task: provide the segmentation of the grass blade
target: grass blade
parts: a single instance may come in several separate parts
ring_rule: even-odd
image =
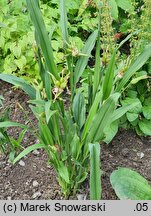
[[[102,192],[101,185],[101,180],[100,163],[100,144],[98,143],[94,143],[96,144],[89,144],[90,158],[90,199],[93,200],[100,200],[101,198],[101,190]]]

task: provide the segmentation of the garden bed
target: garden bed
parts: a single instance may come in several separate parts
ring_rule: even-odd
[[[44,151],[40,150],[33,152],[21,160],[21,162],[14,165],[8,162],[8,158],[0,154],[0,199],[59,199],[63,199],[60,190],[55,173],[53,169],[47,162],[47,156]],[[125,130],[121,129],[113,140],[109,145],[103,144],[101,146],[101,156],[102,184],[103,190],[102,199],[111,200],[117,198],[110,184],[109,179],[110,175],[112,171],[119,167],[128,167],[139,172],[142,176],[146,177],[151,183],[151,160],[150,156],[151,150],[151,137],[140,137],[136,135],[134,131],[129,130]],[[10,115],[11,120],[19,122],[24,123],[29,120],[24,118],[24,114],[17,108],[16,103],[20,103],[21,105],[28,113],[30,120],[36,125],[37,123],[36,119],[33,117],[32,113],[28,107],[27,101],[29,100],[28,96],[24,94],[21,90],[12,88],[12,86],[4,82],[0,81],[0,93],[4,98],[4,108],[9,107],[11,108]],[[25,147],[35,143],[36,142],[30,133],[26,133],[23,143]],[[15,137],[17,137],[20,131],[21,130],[14,128],[16,129],[9,129],[9,134]],[[79,193],[88,193],[88,182],[85,182],[81,190]]]

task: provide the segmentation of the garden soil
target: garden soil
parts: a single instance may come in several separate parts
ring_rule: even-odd
[[[19,162],[14,165],[8,162],[8,156],[0,154],[0,200],[18,200],[49,199],[55,200],[56,199],[64,199],[61,193],[53,167],[49,164],[47,156],[43,150],[38,150],[31,153],[25,157]],[[135,132],[131,130],[125,130],[121,129],[113,140],[109,145],[101,144],[101,162],[102,178],[101,178],[103,190],[102,199],[105,200],[112,200],[118,199],[115,194],[111,186],[109,179],[112,171],[120,167],[128,167],[138,172],[146,178],[151,184],[151,137],[138,137]],[[5,108],[10,108],[10,120],[22,123],[27,124],[31,121],[36,127],[37,122],[28,106],[28,96],[24,94],[21,90],[14,88],[10,85],[4,82],[0,81],[0,93],[4,98],[4,107],[0,111],[2,114]],[[28,131],[23,140],[23,146],[26,147],[37,142],[33,136]],[[7,132],[16,139],[21,131],[19,128],[10,128]],[[78,193],[83,194],[89,194],[89,185],[87,180]],[[25,112],[24,112],[19,108],[18,103],[24,108]],[[70,197],[70,199],[75,199],[75,197]],[[88,195],[86,199],[90,199]]]

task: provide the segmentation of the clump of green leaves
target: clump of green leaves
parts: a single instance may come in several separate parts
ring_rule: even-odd
[[[0,18],[0,27],[1,31],[0,38],[0,48],[1,52],[0,56],[1,58],[0,71],[2,71],[8,74],[17,74],[21,77],[26,75],[28,69],[29,76],[38,78],[37,68],[33,50],[34,50],[34,35],[32,30],[30,21],[27,15],[27,11],[26,7],[25,2],[24,0],[19,1],[11,1],[7,3],[5,2],[7,1],[3,0],[1,1]]]
[[[135,77],[131,80],[128,90],[126,92],[126,97],[121,100],[121,104],[123,105],[130,104],[137,102],[138,102],[138,105],[134,108],[130,110],[127,112],[125,117],[123,117],[122,122],[123,126],[134,128],[139,135],[141,135],[150,136],[151,134],[151,99],[150,94],[151,96],[150,84],[150,80],[151,76],[148,76],[147,72],[145,71],[141,71],[136,73]]]
[[[9,117],[9,113],[10,109],[6,109],[5,111],[1,112],[0,117],[0,152],[5,155],[8,156],[10,162],[14,162],[13,161],[15,157],[23,148],[21,144],[22,141],[26,132],[28,127],[27,127],[24,125],[18,123],[14,123],[10,122]],[[10,136],[9,133],[7,129],[9,127],[19,127],[23,128],[23,129],[19,135],[18,139],[14,139],[13,136]],[[1,106],[0,108],[1,110]]]

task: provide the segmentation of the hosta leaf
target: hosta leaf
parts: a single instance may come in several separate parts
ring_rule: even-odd
[[[139,126],[140,130],[146,135],[151,136],[151,120],[142,119],[144,120],[140,121],[139,121],[138,125],[139,123]]]
[[[125,199],[138,200],[151,200],[151,188],[146,179],[144,178],[139,174],[138,173],[127,168],[119,168],[119,169],[113,172],[110,177],[110,181],[114,190],[119,198],[125,200]]]

